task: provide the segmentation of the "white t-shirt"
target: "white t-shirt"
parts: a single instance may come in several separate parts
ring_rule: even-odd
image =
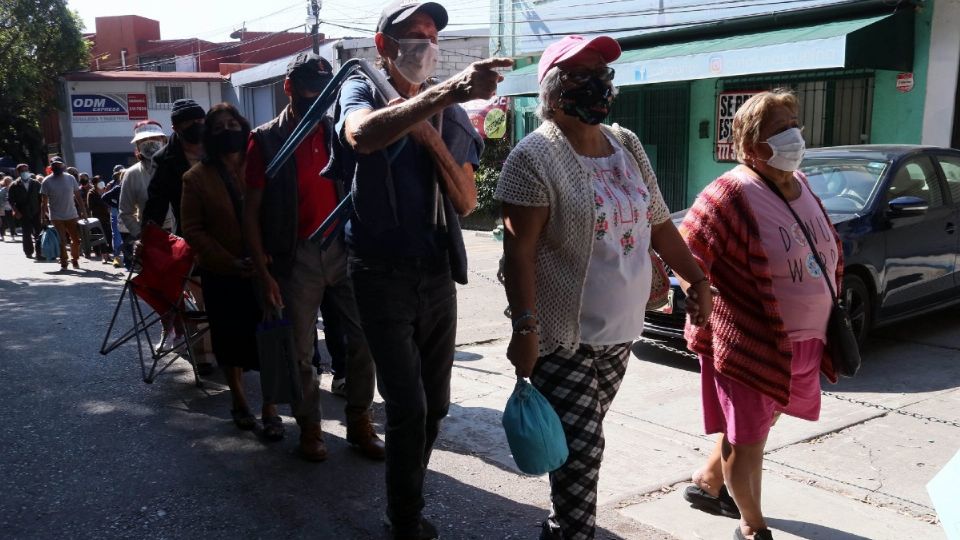
[[[638,165],[616,140],[609,140],[615,149],[612,155],[600,158],[582,158],[591,172],[595,197],[596,219],[594,226],[594,241],[586,276],[580,315],[581,342],[590,345],[611,345],[635,340],[642,332],[646,305],[650,294],[652,268],[648,252],[650,241],[650,197]]]

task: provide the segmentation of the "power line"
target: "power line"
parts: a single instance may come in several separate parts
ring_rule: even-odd
[[[169,41],[177,41],[180,43],[170,43],[152,51],[148,54],[153,55],[168,52],[174,49],[185,41],[198,40],[202,37],[212,36],[229,29],[234,29],[238,25],[235,23],[207,31],[192,37]],[[264,15],[238,23],[244,26],[248,23],[261,21],[290,10],[300,6],[301,2],[296,3]]]
[[[242,44],[248,45],[256,42],[265,40],[277,35],[284,34],[292,30],[305,26],[301,23],[299,25],[275,32],[265,34],[256,38],[243,42],[233,42],[225,44],[220,44],[211,48],[186,55],[181,56],[181,58],[191,57],[198,60],[201,55],[225,50],[237,47]],[[250,54],[293,42],[302,38],[299,34],[296,38],[282,43],[250,51],[242,51],[243,54]],[[167,59],[149,62],[133,64],[133,66],[141,68],[165,64],[170,61]],[[121,67],[103,71],[123,71],[128,69]],[[208,60],[212,61],[222,59],[234,55],[226,55]]]

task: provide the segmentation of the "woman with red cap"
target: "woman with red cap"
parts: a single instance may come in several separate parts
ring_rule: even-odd
[[[623,378],[633,340],[642,333],[645,308],[651,291],[653,260],[648,253],[650,247],[688,283],[687,310],[695,325],[708,318],[712,304],[711,286],[672,223],[649,160],[635,134],[618,126],[602,126],[615,96],[614,69],[607,65],[619,57],[621,48],[613,38],[569,36],[547,47],[539,63],[541,127],[521,141],[507,159],[495,195],[503,203],[506,289],[513,321],[513,332],[507,354],[519,377],[530,377],[532,384],[547,398],[561,419],[570,453],[566,463],[550,474],[552,510],[540,538],[589,539],[594,537],[598,478],[604,444],[602,422]]]

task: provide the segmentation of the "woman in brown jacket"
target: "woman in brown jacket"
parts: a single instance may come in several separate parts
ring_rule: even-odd
[[[223,103],[211,108],[205,117],[203,139],[206,157],[184,174],[181,207],[182,232],[186,240],[199,257],[202,284],[214,352],[223,370],[232,395],[232,418],[240,429],[248,430],[256,428],[256,420],[249,408],[242,383],[242,371],[259,369],[255,331],[261,316],[252,280],[254,269],[246,251],[241,231],[240,217],[243,213],[245,152],[250,125],[231,104]],[[269,439],[277,440],[283,437],[283,426],[275,404],[264,403],[262,410],[263,433]]]

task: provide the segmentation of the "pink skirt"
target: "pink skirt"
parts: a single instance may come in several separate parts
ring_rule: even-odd
[[[825,343],[817,338],[792,343],[793,355],[791,367],[790,401],[784,408],[767,395],[715,371],[712,358],[700,355],[703,414],[706,434],[724,433],[732,444],[755,444],[765,440],[773,423],[775,414],[779,412],[807,420],[815,421],[819,418],[821,402],[820,367]]]

